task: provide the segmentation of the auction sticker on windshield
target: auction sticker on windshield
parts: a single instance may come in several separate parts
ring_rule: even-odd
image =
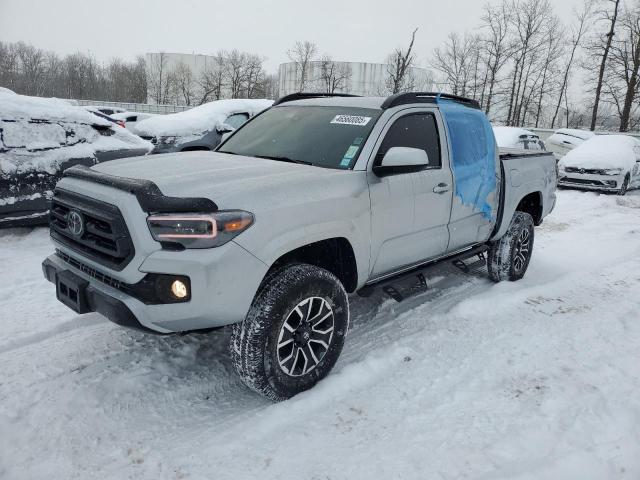
[[[371,119],[371,117],[360,116],[339,114],[332,119],[330,123],[335,124],[340,124],[360,126],[364,126],[368,124]]]

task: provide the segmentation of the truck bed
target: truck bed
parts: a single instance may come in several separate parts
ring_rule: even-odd
[[[500,238],[507,231],[511,219],[520,201],[528,195],[542,195],[541,202],[543,209],[540,216],[542,218],[552,211],[555,205],[555,194],[557,183],[557,170],[555,157],[552,152],[542,151],[534,151],[506,148],[500,148],[499,153],[502,174],[500,207],[496,225],[492,239]]]

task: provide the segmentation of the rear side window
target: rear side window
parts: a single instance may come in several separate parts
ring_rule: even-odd
[[[3,142],[6,147],[17,148],[24,148],[35,151],[57,148],[65,144],[65,130],[59,125],[54,123],[42,122],[31,122],[21,120],[12,122],[0,122],[0,126],[3,131]]]
[[[409,147],[421,149],[427,153],[429,161],[429,168],[437,168],[441,167],[441,160],[439,136],[435,118],[433,114],[425,112],[426,113],[416,113],[407,115],[395,121],[388,131],[376,155],[375,161],[375,165],[380,165],[384,156],[389,149],[393,147]]]
[[[237,113],[231,115],[226,119],[225,124],[226,124],[234,129],[237,129],[249,119],[249,115],[246,113]]]

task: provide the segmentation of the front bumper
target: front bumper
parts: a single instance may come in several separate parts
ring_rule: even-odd
[[[143,331],[153,333],[161,333],[150,329],[141,324],[133,313],[122,300],[110,295],[106,292],[97,288],[94,285],[88,284],[84,290],[82,299],[83,309],[82,313],[95,312],[99,313],[118,325]],[[43,273],[46,279],[52,283],[56,284],[59,277],[70,270],[58,265],[51,257],[44,260],[42,264]]]
[[[616,175],[602,175],[592,174],[570,173],[565,173],[561,172],[559,176],[558,186],[581,189],[603,191],[615,191],[619,190],[624,180],[624,174]]]
[[[148,256],[139,267],[139,271],[145,274],[155,273],[159,274],[166,273],[188,277],[191,285],[190,301],[178,303],[148,304],[134,297],[118,285],[114,286],[113,281],[123,281],[117,278],[119,272],[112,272],[102,269],[96,273],[96,266],[90,265],[86,268],[80,268],[66,261],[58,254],[51,255],[42,263],[45,278],[55,284],[57,276],[66,271],[86,284],[86,300],[87,310],[83,312],[73,308],[79,313],[98,312],[117,324],[142,330],[160,333],[167,333],[206,329],[232,324],[242,320],[248,311],[262,279],[268,270],[267,266],[234,242],[230,242],[214,249],[175,251],[160,250]],[[82,257],[75,254],[74,258],[82,263]]]

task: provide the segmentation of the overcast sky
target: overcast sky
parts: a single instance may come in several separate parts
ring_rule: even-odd
[[[310,40],[316,43],[321,54],[328,53],[336,60],[383,62],[386,55],[396,46],[406,44],[413,28],[419,27],[416,42],[417,61],[425,67],[430,53],[450,31],[461,31],[477,26],[483,0],[328,0],[312,2],[301,0],[65,0],[0,0],[0,41],[23,41],[64,54],[80,51],[93,53],[98,60],[106,61],[115,56],[131,60],[138,54],[155,51],[209,54],[221,49],[237,48],[266,57],[266,69],[274,73],[278,64],[287,60],[286,51],[297,40]],[[582,0],[551,0],[562,21],[570,21],[572,7],[578,5]]]

